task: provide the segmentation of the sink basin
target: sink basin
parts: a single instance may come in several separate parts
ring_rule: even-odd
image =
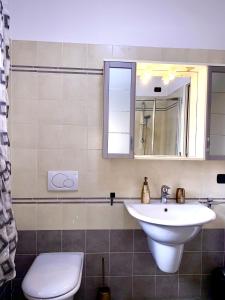
[[[183,252],[184,243],[192,239],[201,229],[202,225],[214,220],[216,217],[215,213],[210,209],[203,205],[198,203],[176,204],[172,203],[164,204],[158,203],[142,204],[138,201],[125,201],[125,205],[130,215],[137,219],[141,227],[147,235],[148,245],[151,252],[159,268],[163,271],[169,273],[175,273],[179,268]]]
[[[149,223],[162,225],[169,226],[188,226],[199,225],[207,223],[214,219],[215,219],[215,213],[210,209],[203,205],[199,203],[189,204],[176,204],[172,203],[166,204],[161,204],[157,203],[147,204],[125,202],[125,206],[126,206],[129,213],[135,218],[142,221]]]

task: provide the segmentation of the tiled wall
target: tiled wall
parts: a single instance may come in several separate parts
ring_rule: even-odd
[[[28,268],[37,254],[41,252],[58,251],[81,251],[85,252],[85,262],[83,272],[83,278],[81,287],[75,298],[77,300],[95,300],[97,287],[101,284],[101,258],[105,257],[106,275],[106,282],[110,286],[112,294],[112,300],[137,300],[160,299],[173,299],[177,298],[182,299],[210,299],[210,272],[216,267],[224,265],[224,229],[205,229],[193,240],[187,243],[185,247],[181,265],[179,271],[175,274],[169,274],[161,272],[156,266],[147,246],[146,237],[142,230],[67,230],[63,231],[57,230],[41,231],[20,231],[16,260],[17,270],[17,278],[12,283],[12,300],[17,300],[24,299],[20,287],[21,282]],[[2,296],[1,300],[9,299]],[[10,293],[10,287],[6,290]]]
[[[64,198],[68,197],[77,200],[99,197],[104,198],[108,197],[110,192],[115,192],[117,197],[139,197],[144,176],[149,176],[151,197],[159,197],[161,184],[168,184],[171,188],[171,198],[179,185],[185,188],[187,197],[224,197],[224,186],[216,184],[216,173],[224,173],[225,161],[156,161],[117,159],[106,160],[102,158],[103,79],[102,72],[104,59],[141,59],[157,61],[168,61],[202,63],[225,63],[225,51],[209,50],[152,48],[105,45],[74,44],[22,41],[12,41],[11,48],[11,60],[13,68],[10,84],[9,93],[11,105],[9,130],[11,139],[12,180],[12,194],[14,198],[21,199],[27,198],[35,204],[14,204],[17,221],[19,229],[115,229],[136,228],[133,221],[127,214],[122,205],[110,210],[108,205],[91,203],[85,206],[81,203],[74,206],[64,205]],[[77,192],[57,193],[47,191],[47,170],[71,169],[79,171],[79,188]],[[58,199],[60,205],[51,205],[35,202],[46,198]],[[107,214],[107,218],[99,218],[99,214]]]
[[[139,197],[144,175],[150,177],[151,197],[159,197],[161,184],[167,184],[172,187],[171,191],[173,197],[177,186],[183,186],[186,190],[187,197],[204,197],[209,196],[224,197],[224,185],[216,185],[216,174],[225,170],[225,162],[221,161],[147,161],[119,159],[107,160],[102,158],[102,127],[103,105],[103,80],[102,71],[104,59],[146,59],[156,61],[167,61],[192,63],[225,63],[225,51],[207,50],[128,47],[109,45],[66,44],[60,43],[13,41],[11,49],[12,64],[18,68],[11,73],[10,99],[11,103],[10,121],[12,166],[13,176],[13,187],[12,192],[14,197],[28,197],[33,198],[42,197],[107,197],[113,190],[118,197]],[[79,171],[79,191],[71,193],[48,193],[47,188],[47,170],[72,169]],[[18,66],[26,66],[26,71],[20,71]],[[52,69],[45,70],[40,68],[48,66]],[[87,74],[96,69],[95,75]],[[71,70],[65,68],[76,68]]]

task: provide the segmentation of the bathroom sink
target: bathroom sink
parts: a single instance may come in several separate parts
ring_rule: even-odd
[[[125,205],[129,213],[135,218],[141,221],[154,224],[169,226],[188,226],[199,225],[207,223],[215,219],[215,213],[210,209],[203,205],[199,203],[189,204],[175,204],[171,203],[167,204],[161,204],[157,203],[149,204],[134,203],[126,202]]]
[[[149,248],[159,268],[163,271],[169,273],[175,273],[179,268],[183,252],[184,243],[194,238],[201,229],[202,225],[215,219],[216,217],[215,213],[207,207],[198,203],[177,204],[171,203],[162,204],[160,203],[142,204],[138,201],[125,201],[124,203],[131,216],[137,219],[141,227],[146,234]]]

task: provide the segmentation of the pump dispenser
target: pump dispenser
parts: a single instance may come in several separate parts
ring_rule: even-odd
[[[148,177],[144,177],[144,181],[141,194],[141,203],[146,204],[150,203],[150,191],[148,183]]]

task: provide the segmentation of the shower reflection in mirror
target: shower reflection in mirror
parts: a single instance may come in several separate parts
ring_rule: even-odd
[[[188,130],[189,100],[191,77],[184,73],[184,70],[178,74],[177,70],[175,75],[166,77],[162,71],[156,70],[159,72],[154,76],[145,76],[138,71],[137,74],[136,97],[135,120],[135,155],[170,155],[185,156],[188,145]]]

